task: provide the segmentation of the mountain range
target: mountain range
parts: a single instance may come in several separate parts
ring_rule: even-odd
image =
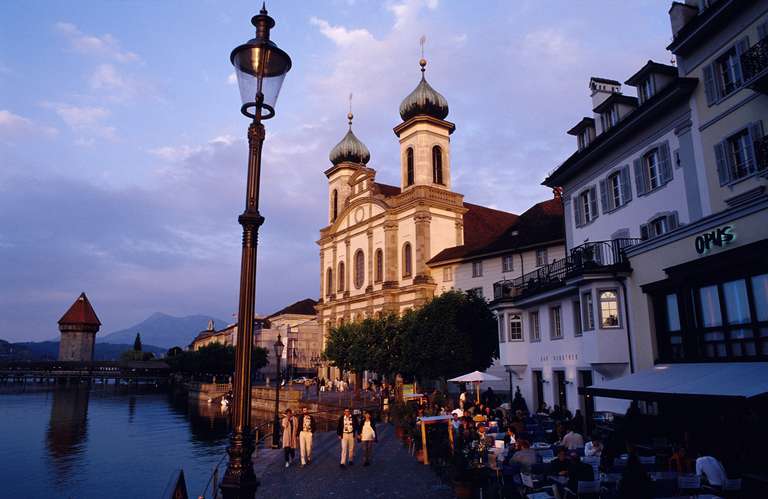
[[[226,327],[227,322],[205,315],[193,315],[182,317],[176,317],[159,312],[153,314],[143,321],[133,326],[103,335],[97,333],[96,343],[128,344],[132,345],[137,333],[141,335],[142,344],[153,345],[167,349],[176,346],[184,348],[191,343],[198,333],[206,329],[210,319],[214,321],[214,326],[217,330]]]
[[[59,341],[25,342],[11,343],[0,339],[0,360],[54,360],[58,358],[59,350]],[[117,360],[124,351],[133,349],[133,342],[128,344],[99,343],[95,345],[94,360]],[[142,344],[142,350],[160,356],[165,355],[167,349],[149,344]]]

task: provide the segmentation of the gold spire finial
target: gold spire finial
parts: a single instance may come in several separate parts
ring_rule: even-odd
[[[353,95],[354,94],[350,93],[348,98],[349,102],[349,109],[348,116],[347,114],[350,129],[351,129],[352,123],[354,116],[352,112],[352,101]]]
[[[426,41],[426,36],[422,35],[420,38],[421,54],[421,58],[418,64],[422,67],[421,68],[422,73],[424,73],[427,62],[424,56],[424,48]]]

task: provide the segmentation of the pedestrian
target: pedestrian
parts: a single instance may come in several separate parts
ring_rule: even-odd
[[[369,466],[374,442],[377,442],[377,435],[375,429],[375,424],[373,421],[372,415],[368,410],[364,414],[364,419],[360,434],[360,439],[362,443],[364,451],[364,461],[363,466]]]
[[[297,445],[298,426],[294,417],[291,409],[286,409],[281,425],[282,429],[282,444],[284,451],[285,465],[286,469],[290,466],[290,462],[295,458],[295,449]]]
[[[339,417],[337,427],[337,434],[341,444],[341,456],[340,467],[345,468],[347,464],[353,465],[354,458],[355,438],[360,434],[359,425],[359,421],[357,417],[352,414],[350,408],[345,408],[342,416]]]
[[[302,467],[311,463],[313,437],[316,427],[314,417],[310,415],[307,407],[302,407],[302,413],[298,419],[299,436],[300,458]]]

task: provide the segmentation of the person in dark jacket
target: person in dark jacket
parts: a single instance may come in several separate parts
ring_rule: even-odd
[[[340,467],[344,468],[348,464],[353,465],[354,456],[355,440],[360,434],[361,428],[360,422],[356,415],[352,415],[350,408],[345,408],[342,416],[339,417],[337,427],[337,434],[341,444],[341,456]]]
[[[594,470],[591,466],[581,461],[580,456],[575,452],[570,453],[570,460],[571,462],[568,471],[568,487],[572,492],[577,493],[578,491],[578,481],[594,481]]]
[[[313,435],[316,429],[314,417],[310,415],[307,407],[303,407],[302,412],[298,419],[299,441],[301,465],[304,466],[311,462]]]

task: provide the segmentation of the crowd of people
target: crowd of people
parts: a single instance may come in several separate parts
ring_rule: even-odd
[[[349,408],[345,408],[342,415],[338,418],[336,431],[340,444],[340,467],[352,466],[354,461],[356,442],[362,446],[363,456],[363,466],[369,466],[372,460],[374,443],[378,441],[375,421],[371,411],[363,411],[362,419]],[[315,418],[309,411],[307,407],[303,407],[299,415],[295,417],[291,408],[285,410],[281,422],[281,441],[284,454],[284,466],[287,468],[296,461],[296,449],[298,448],[301,468],[312,463],[313,437],[317,430]]]

